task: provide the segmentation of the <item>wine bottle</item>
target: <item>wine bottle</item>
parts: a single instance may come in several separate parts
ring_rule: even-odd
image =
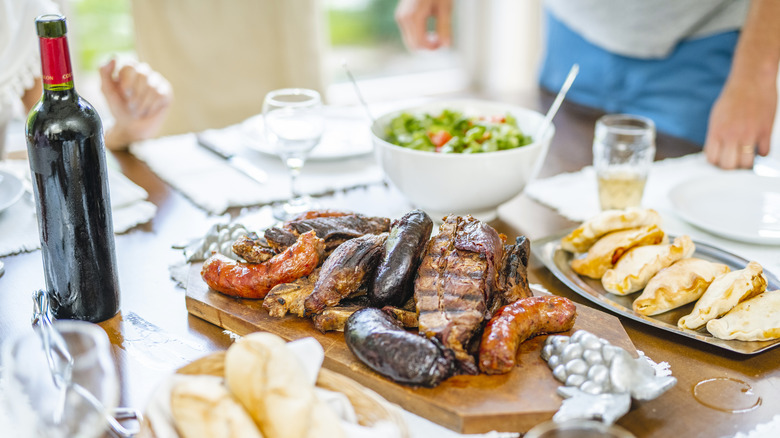
[[[63,319],[75,319],[99,322],[114,316],[119,311],[119,292],[102,123],[94,108],[76,93],[74,85],[66,32],[66,19],[60,15],[43,15],[36,18],[36,28],[39,39],[42,69],[43,95],[28,115],[25,131],[38,221],[46,286],[54,316]]]

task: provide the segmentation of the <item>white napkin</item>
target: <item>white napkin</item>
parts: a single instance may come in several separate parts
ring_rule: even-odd
[[[233,168],[229,163],[197,144],[195,133],[165,137],[134,144],[129,151],[143,161],[160,177],[187,197],[194,203],[212,214],[220,214],[229,208],[261,205],[291,198],[289,171],[279,158],[259,151],[249,147],[258,141],[247,127],[254,124],[256,117],[242,123],[218,130],[205,131],[201,135],[224,150],[230,151],[244,157],[268,174],[268,181],[262,184],[255,181]],[[364,154],[347,158],[327,160],[307,160],[298,179],[299,189],[303,194],[318,195],[333,191],[383,182],[383,173],[372,156]]]
[[[702,153],[696,153],[678,158],[662,160],[654,163],[649,174],[642,202],[643,206],[657,210],[662,215],[663,223],[662,228],[667,232],[674,235],[687,234],[697,241],[709,244],[748,259],[757,261],[767,270],[780,276],[780,252],[777,246],[766,246],[743,243],[719,237],[694,227],[681,219],[676,213],[668,194],[671,188],[684,181],[700,177],[725,174],[727,172],[750,172],[746,170],[725,171],[709,164]],[[556,210],[562,215],[573,221],[583,221],[593,216],[599,212],[596,177],[592,167],[588,166],[577,172],[560,174],[549,178],[535,181],[525,189],[528,196]],[[504,217],[508,222],[512,222],[512,217]],[[516,226],[522,227],[521,223],[515,223]]]
[[[156,213],[156,206],[146,200],[148,195],[146,191],[132,182],[117,170],[109,167],[108,173],[114,231],[118,234],[123,233],[135,226],[150,221]],[[4,211],[0,212],[0,257],[21,252],[32,251],[40,248],[40,243],[34,203],[26,192],[19,201]],[[16,176],[21,179],[26,188],[30,189],[29,167],[26,160],[6,160],[0,162],[0,168]]]

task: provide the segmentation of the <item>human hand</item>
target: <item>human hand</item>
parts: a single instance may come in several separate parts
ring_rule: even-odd
[[[704,151],[709,162],[724,169],[752,168],[756,152],[765,157],[770,150],[770,140],[777,102],[777,86],[774,78],[764,81],[754,79],[729,78],[721,94],[714,104],[710,117]]]
[[[115,120],[114,125],[106,132],[105,139],[106,147],[110,149],[119,149],[127,147],[131,142],[147,139],[155,135],[163,122],[172,102],[173,95],[170,83],[161,75],[142,63],[129,64],[124,66],[115,73],[116,61],[112,60],[100,67],[101,83],[101,89],[107,101]]]
[[[434,49],[451,45],[451,26],[452,0],[400,0],[395,11],[395,19],[399,27],[404,43],[409,50],[420,49]],[[431,16],[436,22],[436,32],[430,35],[427,30],[427,22]]]

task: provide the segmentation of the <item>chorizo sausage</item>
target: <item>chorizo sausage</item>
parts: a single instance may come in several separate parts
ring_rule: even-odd
[[[205,261],[202,267],[201,276],[208,286],[217,291],[227,295],[252,299],[263,299],[275,285],[289,282],[310,274],[319,264],[324,254],[324,241],[316,236],[313,231],[300,236],[295,244],[263,263],[256,264],[237,262],[219,254],[215,254]]]
[[[482,372],[489,374],[500,374],[509,372],[515,365],[517,352],[521,343],[532,337],[543,334],[567,331],[573,327],[576,316],[576,306],[567,298],[555,296],[526,297],[499,309],[495,316],[490,320],[484,330],[479,349],[479,367]]]

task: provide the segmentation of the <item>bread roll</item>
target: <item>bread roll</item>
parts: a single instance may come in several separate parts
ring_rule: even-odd
[[[172,387],[170,404],[172,414],[176,428],[182,438],[263,438],[253,420],[238,401],[232,396],[226,387],[222,378],[204,375],[179,376]]]
[[[283,340],[277,336],[269,333],[258,332],[245,336],[228,349],[225,362],[225,374],[227,386],[249,413],[266,438],[294,438],[339,437],[344,436],[340,421],[333,411],[316,398],[313,385],[308,381],[302,365],[293,353],[287,349]]]

